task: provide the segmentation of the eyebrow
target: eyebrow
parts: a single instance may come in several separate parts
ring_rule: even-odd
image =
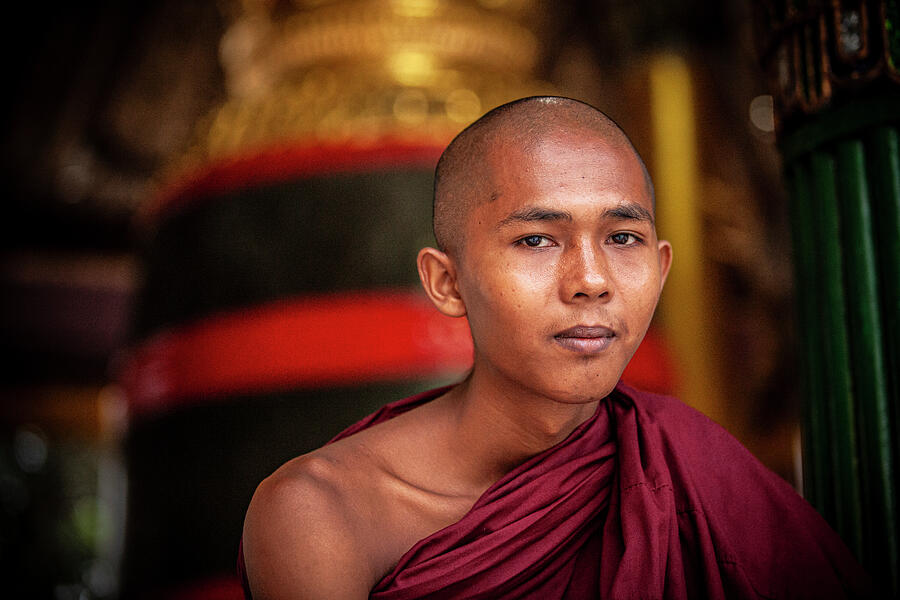
[[[532,206],[528,206],[515,211],[500,221],[496,227],[500,229],[514,223],[546,221],[562,221],[573,222],[573,215],[566,211]],[[624,203],[603,212],[602,217],[607,219],[643,221],[653,225],[654,221],[653,215],[646,209],[637,203]]]
[[[566,211],[537,207],[524,207],[510,214],[498,223],[497,228],[502,228],[513,223],[525,222],[548,221],[573,221],[572,214]]]
[[[630,220],[645,221],[654,225],[654,219],[652,214],[642,206],[638,204],[629,202],[621,204],[613,208],[605,210],[602,217],[607,218],[611,218],[621,220]]]

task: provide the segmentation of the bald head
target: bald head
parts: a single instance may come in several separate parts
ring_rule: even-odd
[[[649,196],[653,199],[653,187],[645,166],[624,132],[606,115],[590,105],[568,98],[547,96],[525,98],[502,105],[490,111],[462,131],[443,152],[435,172],[433,205],[434,215],[433,223],[435,238],[440,249],[450,254],[461,253],[465,237],[465,225],[468,214],[481,203],[493,200],[497,192],[492,185],[492,160],[498,152],[513,149],[521,153],[527,153],[545,141],[575,134],[587,134],[597,137],[612,148],[626,149],[636,157],[643,171]]]

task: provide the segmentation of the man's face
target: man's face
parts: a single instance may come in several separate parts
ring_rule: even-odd
[[[496,198],[479,204],[470,214],[466,226],[465,246],[458,269],[458,285],[474,337],[476,368],[498,377],[502,382],[567,403],[588,402],[602,398],[612,390],[649,327],[670,262],[671,250],[667,242],[657,241],[651,200],[640,164],[629,147],[615,147],[592,133],[566,133],[544,140],[526,153],[509,144],[497,146],[488,158],[489,180],[481,191]]]

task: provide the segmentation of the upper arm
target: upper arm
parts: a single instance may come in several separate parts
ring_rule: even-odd
[[[243,531],[243,546],[247,574],[254,600],[353,598],[367,598],[373,582],[368,559],[353,527],[350,513],[346,510],[346,502],[334,487],[313,472],[302,470],[289,476],[275,474],[261,483],[254,495],[246,516]]]

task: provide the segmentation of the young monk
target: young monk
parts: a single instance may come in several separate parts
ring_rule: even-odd
[[[461,383],[394,403],[346,431],[329,445],[289,462],[260,484],[249,507],[243,533],[245,584],[255,600],[387,598],[802,598],[861,597],[869,594],[867,579],[845,547],[819,516],[788,485],[762,466],[724,430],[677,400],[640,392],[618,381],[647,330],[672,261],[672,246],[655,235],[653,188],[644,165],[622,130],[595,108],[566,98],[536,97],[497,107],[461,133],[444,152],[435,171],[434,227],[438,248],[423,248],[417,257],[424,291],[442,314],[468,318],[475,348],[473,369]]]

